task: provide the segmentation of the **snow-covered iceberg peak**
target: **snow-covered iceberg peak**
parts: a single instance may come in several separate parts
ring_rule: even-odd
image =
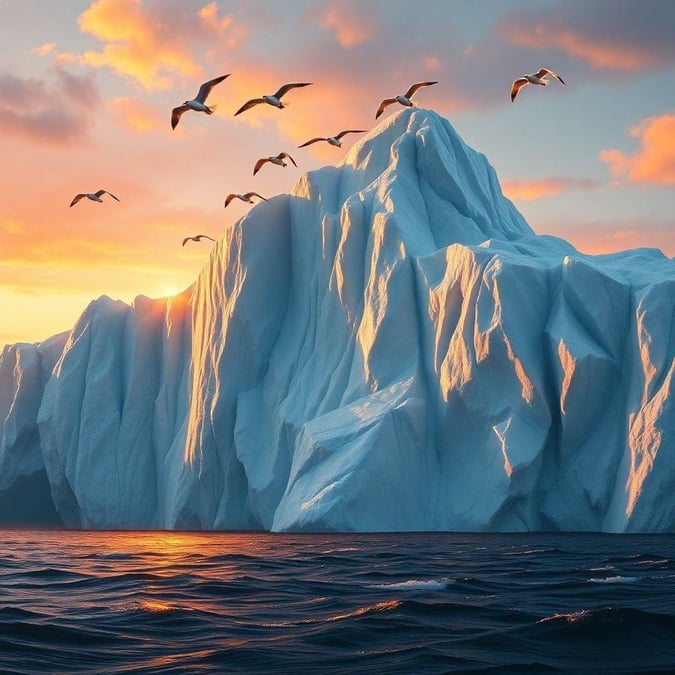
[[[675,499],[667,490],[675,481],[674,336],[675,263],[657,251],[641,250],[601,257],[584,256],[560,239],[536,236],[501,190],[487,158],[466,146],[447,120],[430,111],[410,108],[388,118],[352,148],[340,165],[309,172],[289,193],[260,204],[223,233],[194,286],[170,301],[139,298],[131,308],[103,297],[91,304],[66,340],[5,350],[0,358],[1,468],[0,519],[26,479],[35,476],[36,512],[82,527],[257,528],[280,530],[509,530],[542,529],[674,531]]]

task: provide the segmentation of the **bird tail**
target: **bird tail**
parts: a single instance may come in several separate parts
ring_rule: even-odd
[[[208,115],[210,115],[214,113],[218,106],[216,105],[210,105],[212,106],[208,106],[206,111]]]

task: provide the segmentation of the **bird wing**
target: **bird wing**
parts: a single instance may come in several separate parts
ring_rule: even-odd
[[[375,119],[377,119],[384,111],[386,107],[396,102],[397,100],[395,96],[394,98],[390,98],[382,100],[380,104],[376,113]]]
[[[107,194],[119,202],[120,200],[114,195],[106,190],[102,189],[101,189],[96,192],[96,196],[100,197],[104,194]]]
[[[192,237],[185,237],[182,242],[182,246],[186,246],[184,245],[189,241],[195,239]]]
[[[189,110],[189,107],[185,105],[182,105],[177,107],[172,110],[171,121],[171,126],[174,130],[180,119],[182,114],[188,110]]]
[[[227,207],[232,200],[239,196],[236,194],[232,193],[228,195],[227,196],[225,200],[224,207]]]
[[[306,142],[299,146],[297,147],[300,148],[305,147],[314,143],[321,141],[326,141],[327,139],[323,137],[318,137],[310,140]]]
[[[439,83],[436,81],[425,81],[423,82],[419,82],[412,85],[410,87],[404,96],[409,99],[414,95],[416,91],[422,87],[429,86]]]
[[[551,70],[546,68],[541,68],[536,74],[537,78],[541,78],[547,75],[550,75],[554,77],[560,81],[561,83],[566,84],[563,80],[558,74]]]
[[[215,239],[207,235],[198,235],[199,238],[205,238],[210,240],[214,242],[216,241]]]
[[[288,153],[283,152],[279,154],[279,158],[282,159],[286,158],[290,160],[293,164],[293,165],[297,167],[297,165],[295,161]]]
[[[519,78],[514,81],[512,85],[510,97],[512,102],[514,101],[520,89],[524,86],[528,84],[528,80],[525,78]]]
[[[305,87],[314,83],[289,83],[281,86],[274,95],[278,100],[286,93],[290,90],[294,88]]]
[[[265,163],[269,161],[267,158],[261,158],[259,159],[258,159],[254,167],[253,175],[257,175],[256,174]]]
[[[343,130],[336,134],[335,138],[340,139],[346,135],[348,134],[355,133],[363,133],[367,130]]]
[[[265,102],[263,98],[255,98],[248,101],[239,108],[234,114],[234,117],[245,111],[258,104]]]
[[[255,196],[261,199],[266,201],[267,199],[261,195],[256,192],[249,192],[244,195],[244,196],[250,199],[251,197]]]
[[[76,195],[73,199],[70,204],[70,207],[74,206],[74,205],[87,195],[85,193],[81,193]]]
[[[231,74],[227,74],[222,76],[215,78],[202,84],[199,89],[198,94],[194,99],[202,103],[205,103],[206,99],[213,87],[227,78]]]

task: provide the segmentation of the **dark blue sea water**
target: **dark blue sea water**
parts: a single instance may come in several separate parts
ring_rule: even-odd
[[[56,672],[126,673],[282,672],[295,673],[348,672],[397,673],[496,672],[562,672],[607,673],[675,672],[675,537],[579,534],[476,535],[468,534],[308,535],[38,531],[3,531],[0,558],[0,671],[17,673]]]

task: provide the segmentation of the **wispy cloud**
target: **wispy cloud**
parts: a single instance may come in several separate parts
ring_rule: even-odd
[[[564,1],[542,9],[512,12],[500,22],[497,33],[506,41],[514,45],[544,51],[558,50],[597,69],[612,71],[636,72],[675,63],[675,41],[671,38],[675,20],[675,4],[669,0],[651,0],[647,3],[612,0],[594,0],[594,2],[576,2]]]
[[[633,154],[627,154],[617,149],[603,150],[598,157],[609,165],[610,171],[617,179],[624,179],[633,183],[644,183],[662,185],[675,185],[675,114],[666,114],[661,116],[647,118],[630,130],[630,135],[639,139],[640,146]]]
[[[540,222],[537,228],[538,234],[551,234],[567,240],[583,253],[596,255],[610,253],[639,247],[658,248],[667,256],[671,257],[675,256],[675,239],[672,234],[675,228],[675,222],[671,220],[649,218],[599,219],[584,220],[554,219],[547,222]]]
[[[364,3],[347,2],[346,0],[337,0],[323,4],[312,12],[312,16],[322,28],[334,31],[338,43],[344,48],[352,48],[369,40],[377,31],[377,22],[374,16],[365,8]]]
[[[107,105],[112,114],[114,120],[121,125],[130,130],[137,133],[147,133],[159,129],[169,130],[168,118],[167,114],[161,115],[157,109],[136,99],[125,97],[118,97],[111,100]]]
[[[502,190],[507,197],[513,200],[521,200],[530,201],[571,191],[588,190],[598,189],[603,183],[595,179],[585,178],[555,177],[548,177],[543,179],[531,180],[506,180],[502,182]]]
[[[34,78],[21,78],[9,73],[0,73],[0,130],[8,134],[17,134],[27,139],[58,144],[63,144],[87,135],[93,115],[100,102],[99,92],[91,75],[75,75],[57,66],[52,72],[53,76],[49,80]]]
[[[45,56],[50,54],[55,50],[56,44],[52,42],[48,43],[45,43],[35,48],[31,49],[29,53],[41,56]]]

